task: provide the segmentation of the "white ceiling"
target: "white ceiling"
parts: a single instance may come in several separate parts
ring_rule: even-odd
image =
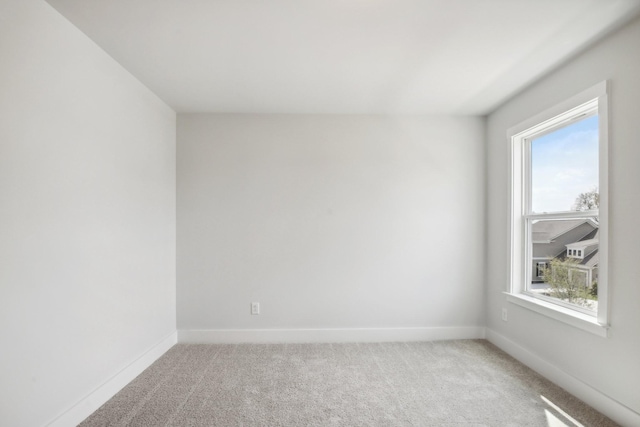
[[[48,0],[48,2],[178,112],[413,114],[485,114],[571,55],[640,12],[640,0],[188,0]]]

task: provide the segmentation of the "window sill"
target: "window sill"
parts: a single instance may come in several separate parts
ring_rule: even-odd
[[[522,294],[516,294],[505,292],[508,302],[515,304],[580,329],[602,337],[607,337],[609,326],[598,323],[596,317],[585,314],[544,301]]]

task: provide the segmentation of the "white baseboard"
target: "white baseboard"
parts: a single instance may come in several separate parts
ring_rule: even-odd
[[[76,426],[90,415],[154,362],[168,350],[177,343],[177,332],[174,332],[153,346],[119,372],[59,416],[46,425],[49,427],[65,427]]]
[[[472,326],[470,327],[393,328],[350,328],[328,329],[257,329],[199,330],[178,330],[178,342],[183,343],[300,343],[375,342],[414,341],[427,341],[461,339],[484,339],[484,327]]]
[[[486,333],[486,339],[493,344],[513,357],[597,410],[622,426],[640,426],[640,414],[606,395],[589,385],[578,379],[500,334],[487,328]]]

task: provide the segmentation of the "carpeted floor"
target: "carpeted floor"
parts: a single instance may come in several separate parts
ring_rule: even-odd
[[[83,422],[81,426],[389,426],[614,426],[613,422],[482,339],[432,342],[360,344],[298,344],[176,345],[114,397]]]

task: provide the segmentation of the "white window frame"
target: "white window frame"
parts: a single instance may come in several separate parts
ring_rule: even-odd
[[[541,314],[603,337],[607,336],[609,322],[608,273],[608,100],[608,82],[604,81],[537,115],[509,129],[507,133],[510,149],[509,164],[510,178],[510,237],[509,288],[506,294],[509,302],[522,306]],[[530,138],[558,129],[593,113],[595,107],[599,118],[599,183],[600,205],[598,211],[579,212],[583,217],[598,216],[599,228],[599,257],[598,308],[597,313],[589,312],[551,298],[542,298],[527,292],[527,282],[532,276],[530,247],[527,236],[529,232],[526,227],[537,215],[530,212],[528,204],[532,198],[524,192],[530,191]],[[549,214],[537,214],[546,219],[558,219],[574,217],[577,212],[560,212]]]

